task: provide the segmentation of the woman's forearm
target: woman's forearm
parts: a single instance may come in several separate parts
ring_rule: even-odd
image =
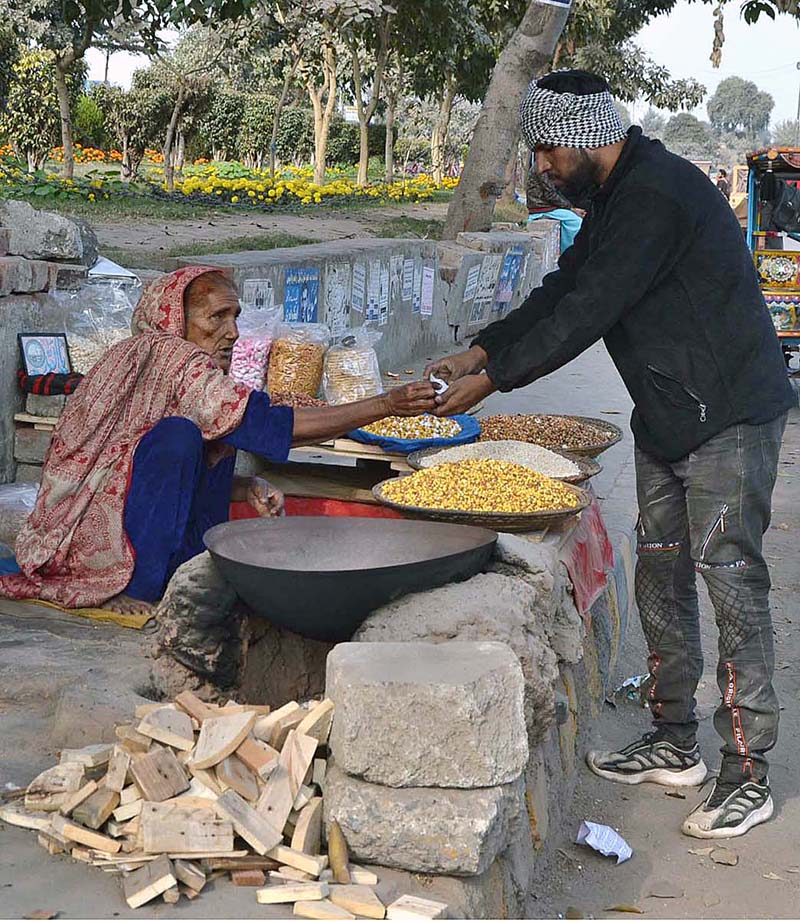
[[[296,408],[294,413],[293,439],[291,443],[295,446],[315,443],[327,439],[340,437],[352,430],[376,421],[392,414],[391,404],[388,395],[383,394],[375,397],[337,406]]]

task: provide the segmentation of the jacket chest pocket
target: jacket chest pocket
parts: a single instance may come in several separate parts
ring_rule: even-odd
[[[651,364],[646,364],[650,380],[656,390],[670,403],[682,409],[688,409],[696,412],[700,423],[705,423],[707,419],[707,404],[694,388],[685,384],[677,377]]]

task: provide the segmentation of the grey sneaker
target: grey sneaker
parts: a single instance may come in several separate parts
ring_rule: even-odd
[[[762,782],[748,781],[742,784],[716,781],[713,789],[706,799],[696,807],[682,825],[682,832],[687,835],[699,838],[726,838],[744,835],[749,829],[770,819],[774,811],[774,804],[771,795],[768,778]]]
[[[639,740],[616,752],[611,752],[592,750],[587,753],[586,762],[591,771],[599,776],[618,783],[633,785],[643,783],[654,783],[672,787],[698,786],[706,778],[707,770],[701,758],[697,744],[688,748],[682,748],[654,731],[646,734]]]

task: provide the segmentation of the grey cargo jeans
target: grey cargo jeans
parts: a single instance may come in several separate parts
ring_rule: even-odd
[[[764,754],[776,744],[780,708],[772,683],[774,667],[773,632],[769,604],[770,577],[762,553],[762,537],[768,527],[780,448],[787,414],[765,424],[731,426],[676,463],[667,463],[636,449],[637,490],[640,513],[636,575],[636,596],[649,653],[650,678],[644,690],[651,708],[655,726],[679,742],[694,744],[697,727],[695,693],[703,668],[695,572],[705,579],[720,632],[717,678],[722,698],[713,722],[723,740],[721,779],[740,782],[745,778],[764,779],[769,766]]]

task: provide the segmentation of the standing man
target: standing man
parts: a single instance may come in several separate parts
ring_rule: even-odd
[[[726,200],[730,201],[731,186],[727,176],[727,171],[723,169],[718,170],[716,185],[717,188],[725,198]]]
[[[535,154],[537,167],[573,202],[591,202],[582,229],[554,270],[517,310],[482,331],[468,350],[432,364],[428,370],[452,383],[438,401],[440,415],[462,412],[494,392],[520,388],[556,370],[602,338],[636,405],[632,416],[640,513],[636,595],[649,650],[650,683],[647,692],[655,729],[619,752],[588,752],[587,765],[598,775],[627,785],[650,781],[671,786],[699,785],[707,773],[696,742],[695,690],[703,669],[695,572],[706,580],[719,630],[718,680],[722,697],[714,722],[723,742],[721,770],[713,789],[682,825],[685,834],[705,838],[736,836],[771,817],[773,810],[766,755],[776,742],[779,709],[772,683],[774,652],[768,597],[771,582],[762,552],[787,410],[797,404],[751,260],[734,213],[703,173],[633,127],[625,133],[604,79],[582,71],[555,72],[531,84],[519,110],[523,135]]]

